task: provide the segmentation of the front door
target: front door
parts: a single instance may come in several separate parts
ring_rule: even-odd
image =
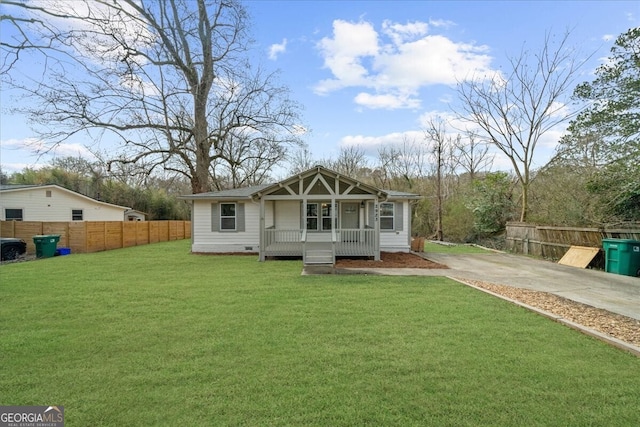
[[[355,229],[359,228],[359,203],[341,203],[341,229]]]

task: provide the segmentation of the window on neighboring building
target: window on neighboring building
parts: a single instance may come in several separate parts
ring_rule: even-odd
[[[220,203],[220,230],[236,230],[236,203]]]
[[[6,221],[23,221],[23,210],[21,209],[14,209],[9,208],[5,209],[5,217]]]
[[[394,203],[384,202],[386,203],[380,203],[379,209],[380,215],[380,230],[394,230]]]
[[[83,210],[81,209],[73,209],[72,212],[72,221],[83,221]]]

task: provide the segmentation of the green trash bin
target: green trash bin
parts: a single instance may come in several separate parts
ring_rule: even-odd
[[[603,247],[605,254],[605,270],[608,272],[623,275],[640,277],[640,241],[625,239],[603,239]]]
[[[52,257],[56,254],[57,244],[60,239],[60,235],[37,235],[33,237],[36,248],[36,258],[45,258]]]

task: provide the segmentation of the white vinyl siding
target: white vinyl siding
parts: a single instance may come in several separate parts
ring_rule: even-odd
[[[23,221],[66,222],[72,221],[73,210],[82,210],[82,221],[124,221],[124,213],[127,208],[100,202],[57,187],[43,188],[39,187],[14,190],[2,191],[0,198],[0,213],[4,221],[7,208],[21,208],[23,215]]]
[[[260,207],[259,203],[245,202],[236,202],[236,215],[237,223],[235,231],[219,231],[220,217],[220,203],[209,200],[194,200],[192,211],[192,252],[230,252],[258,252],[259,246],[259,217]],[[214,225],[218,223],[218,230]],[[222,202],[226,204],[235,202]]]
[[[381,230],[380,235],[380,247],[381,251],[394,252],[408,252],[410,247],[409,226],[403,226],[406,224],[410,224],[410,208],[407,201],[394,201],[394,230]]]
[[[297,201],[283,201],[267,202],[267,207],[272,206],[275,202],[275,225],[276,229],[281,229],[285,230],[290,229],[301,229],[300,211],[301,212],[300,202],[296,200]],[[267,217],[270,211],[267,208]],[[267,224],[274,224],[272,221]]]

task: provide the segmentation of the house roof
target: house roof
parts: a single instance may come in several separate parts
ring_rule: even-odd
[[[401,199],[410,199],[414,200],[422,197],[418,194],[389,190],[382,190],[343,175],[322,166],[315,166],[315,167],[275,183],[252,186],[234,189],[194,194],[181,196],[180,198],[190,200],[234,200],[251,199],[265,195],[281,189],[282,187],[302,178],[321,173],[327,174],[356,184],[360,189],[365,190],[370,194],[377,194],[386,198]]]
[[[69,193],[75,196],[97,204],[108,206],[110,207],[122,209],[124,211],[132,208],[123,206],[122,206],[100,201],[84,195],[80,193],[70,190],[61,186],[53,184],[38,185],[16,184],[2,184],[0,187],[0,191],[5,193],[14,192],[28,191],[36,189],[57,189],[61,191]]]

